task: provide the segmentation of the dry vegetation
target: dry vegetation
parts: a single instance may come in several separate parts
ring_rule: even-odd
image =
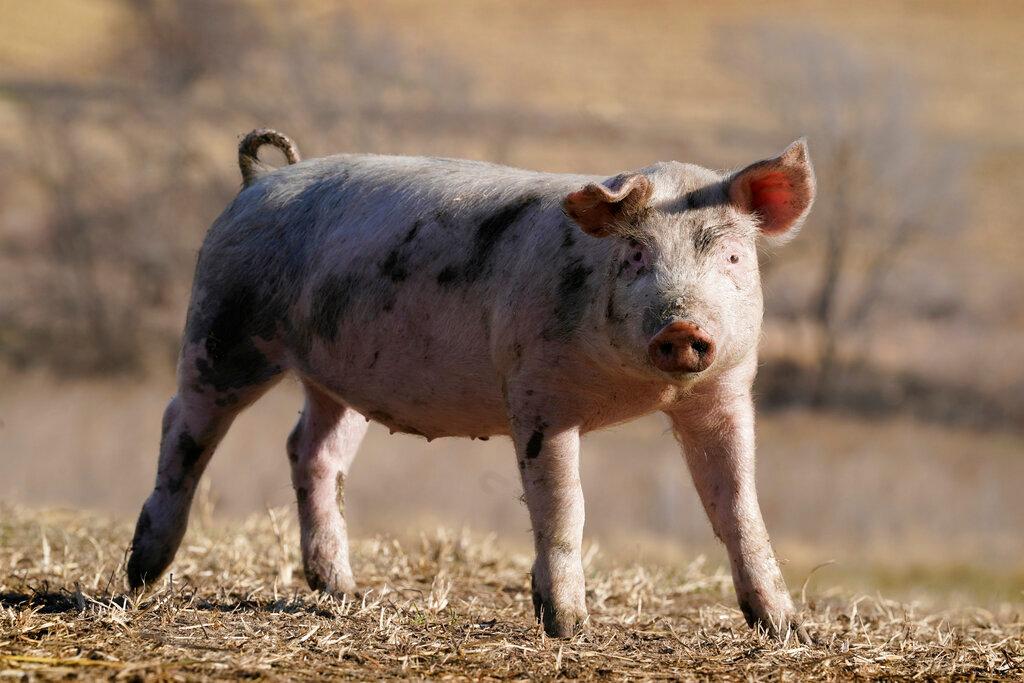
[[[462,677],[481,678],[653,678],[776,679],[790,675],[828,679],[899,677],[996,679],[1024,675],[1024,615],[1019,608],[931,613],[879,597],[805,593],[807,622],[817,644],[805,648],[791,639],[780,644],[748,630],[735,606],[728,574],[708,569],[700,557],[682,570],[608,564],[590,552],[587,559],[591,621],[586,632],[568,641],[548,640],[532,622],[527,556],[503,554],[493,539],[472,540],[463,535],[439,532],[408,548],[384,537],[355,544],[354,566],[365,591],[358,599],[341,601],[309,592],[303,585],[293,548],[298,545],[286,511],[273,512],[232,527],[213,526],[201,513],[174,566],[174,574],[145,597],[126,596],[121,592],[123,554],[129,527],[79,513],[35,512],[11,507],[0,509],[0,671],[6,675],[51,678],[97,676],[176,678]]]

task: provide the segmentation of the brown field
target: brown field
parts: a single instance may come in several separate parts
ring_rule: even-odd
[[[301,584],[294,549],[298,540],[287,515],[273,512],[227,527],[203,521],[190,531],[171,575],[146,596],[124,595],[119,581],[128,525],[81,513],[43,512],[7,507],[0,528],[0,672],[6,676],[46,679],[109,677],[138,679],[451,678],[522,679],[578,678],[720,680],[912,678],[989,680],[1024,676],[1024,614],[1020,604],[993,609],[932,610],[879,597],[803,587],[800,596],[815,645],[803,646],[790,636],[780,643],[749,630],[734,605],[729,575],[704,565],[703,557],[670,569],[647,563],[609,563],[590,550],[586,557],[591,618],[584,632],[567,641],[547,639],[530,618],[529,557],[509,552],[493,539],[439,531],[405,545],[384,536],[356,544],[353,565],[364,591],[360,597],[340,601],[308,592]]]

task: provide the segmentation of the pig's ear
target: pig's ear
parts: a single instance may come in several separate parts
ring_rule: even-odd
[[[611,189],[603,184],[591,183],[579,190],[569,194],[563,201],[563,209],[566,214],[580,225],[584,232],[594,237],[602,237],[612,234],[626,234],[645,211],[653,190],[650,180],[644,175],[637,174],[624,177],[620,176],[606,182],[617,189]]]
[[[729,201],[741,211],[758,216],[761,234],[771,237],[786,239],[794,235],[808,214],[815,196],[815,178],[805,139],[801,138],[792,144],[778,157],[757,162],[734,174],[728,181]]]

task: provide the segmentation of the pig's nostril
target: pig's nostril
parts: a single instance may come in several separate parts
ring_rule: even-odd
[[[649,344],[648,353],[651,362],[660,370],[671,373],[699,373],[708,368],[714,360],[716,353],[716,342],[695,324],[683,321],[674,321],[661,330]]]

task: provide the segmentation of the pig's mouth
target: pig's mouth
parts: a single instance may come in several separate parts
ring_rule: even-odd
[[[704,371],[714,362],[716,351],[715,341],[708,332],[694,322],[678,320],[665,325],[649,342],[647,351],[650,362],[659,370],[675,377],[695,375]]]

